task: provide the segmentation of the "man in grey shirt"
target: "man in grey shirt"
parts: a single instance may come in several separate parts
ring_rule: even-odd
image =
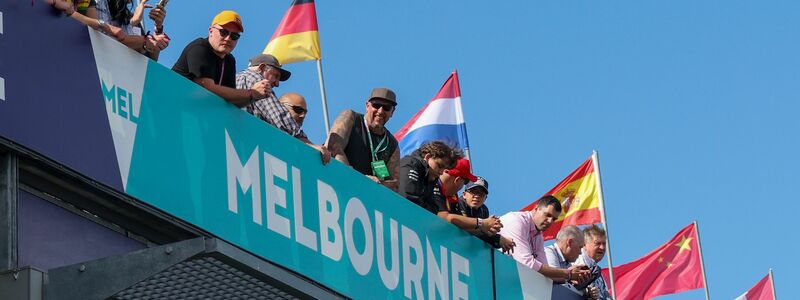
[[[604,229],[593,225],[594,226],[587,227],[583,230],[585,245],[580,256],[578,258],[573,264],[578,265],[585,265],[590,268],[594,268],[604,256],[606,248],[606,233]],[[589,288],[596,287],[596,296],[592,299],[604,300],[612,298],[603,277],[599,276],[590,284]]]
[[[585,244],[584,234],[579,228],[573,225],[569,225],[561,228],[557,234],[555,243],[544,248],[549,266],[560,268],[567,268],[577,266],[586,268],[585,264],[579,264],[575,263],[578,258],[581,254],[582,249]],[[589,299],[596,299],[597,292],[597,288],[589,288],[579,292]],[[566,285],[579,285],[585,282],[569,279],[565,281],[553,279],[554,283],[558,283]]]

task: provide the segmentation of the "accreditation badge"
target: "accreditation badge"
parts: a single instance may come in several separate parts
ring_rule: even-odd
[[[385,162],[382,160],[376,160],[378,161],[373,161],[371,164],[373,172],[375,176],[382,180],[386,178],[390,177],[390,175],[387,167]]]

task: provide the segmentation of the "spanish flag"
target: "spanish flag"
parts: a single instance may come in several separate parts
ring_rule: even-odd
[[[263,52],[265,54],[270,54],[276,57],[281,64],[285,64],[308,60],[320,60],[321,54],[317,21],[314,0],[295,0],[292,4],[280,23]]]
[[[562,226],[569,225],[582,225],[600,223],[601,221],[600,202],[601,192],[594,161],[594,154],[586,161],[548,192],[544,195],[551,195],[557,198],[562,203],[562,213],[557,221],[552,224],[543,234],[543,238],[546,240],[554,239]],[[529,211],[536,208],[537,201],[534,202],[523,208],[522,211]]]

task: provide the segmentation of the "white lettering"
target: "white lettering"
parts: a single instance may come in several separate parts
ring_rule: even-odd
[[[470,272],[469,261],[455,252],[451,252],[451,275],[453,295],[452,300],[469,299],[469,291],[468,287],[466,283],[460,280],[459,274],[462,274],[469,278]]]
[[[376,210],[374,211],[375,217],[376,245],[377,251],[378,270],[381,278],[384,284],[388,289],[393,290],[397,288],[399,281],[399,255],[398,224],[396,220],[392,219],[389,220],[390,233],[391,269],[387,268],[385,260],[384,239],[383,214],[380,211]]]
[[[317,251],[317,242],[316,244],[317,237],[316,233],[305,227],[304,228],[302,200],[301,175],[300,171],[297,167],[292,167],[292,188],[294,212],[295,230],[296,240],[312,250]]]
[[[288,238],[291,238],[290,227],[290,221],[286,218],[276,213],[276,205],[286,209],[286,190],[275,185],[274,178],[278,178],[288,182],[287,164],[283,161],[265,152],[264,153],[265,186],[266,196],[266,203],[267,225],[268,228]]]
[[[424,255],[420,240],[417,233],[405,226],[401,226],[401,230],[403,250],[403,272],[404,296],[408,298],[412,298],[411,290],[413,282],[415,291],[416,299],[423,299],[424,296],[421,284],[421,280],[424,269]],[[414,255],[413,257],[414,261],[412,264],[412,250]]]
[[[351,263],[356,271],[361,275],[365,275],[370,272],[374,256],[374,243],[372,228],[366,209],[362,202],[357,198],[353,197],[348,202],[345,209],[344,218],[345,243]],[[365,240],[364,251],[359,253],[354,241],[353,225],[357,219],[362,225]]]
[[[427,264],[427,269],[428,277],[427,275],[428,295],[429,299],[436,299],[436,290],[439,290],[439,296],[444,300],[449,300],[449,294],[448,261],[447,259],[448,249],[440,245],[440,251],[441,267],[438,266],[434,251],[431,247],[429,240],[426,237],[426,248],[427,256],[426,260]]]
[[[338,198],[333,188],[329,185],[321,180],[317,180],[320,230],[320,237],[321,253],[335,261],[341,260],[343,251],[342,240],[342,232],[339,223],[339,215],[340,211]],[[327,208],[330,203],[330,210]],[[333,240],[331,240],[331,232]]]
[[[253,188],[251,193],[253,212],[253,223],[262,224],[261,201],[261,193],[258,152],[258,147],[257,145],[245,164],[241,166],[241,161],[236,151],[226,130],[225,132],[226,144],[227,183],[228,199],[228,208],[230,211],[238,214],[238,196],[236,182],[239,181],[239,186],[244,193]]]

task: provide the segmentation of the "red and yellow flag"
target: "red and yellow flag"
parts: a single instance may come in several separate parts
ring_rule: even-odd
[[[696,226],[694,223],[684,228],[669,241],[646,255],[632,262],[614,267],[614,274],[617,298],[633,300],[648,299],[663,295],[672,294],[704,287],[702,271],[702,263]],[[606,282],[610,282],[608,276],[608,269],[602,269]]]
[[[271,54],[277,58],[281,64],[285,64],[308,60],[320,60],[321,54],[317,21],[314,0],[295,0],[292,4],[280,23],[263,52],[265,54]]]
[[[554,195],[562,204],[562,213],[557,221],[552,224],[543,234],[543,238],[546,240],[554,239],[557,233],[562,226],[571,225],[583,225],[601,223],[600,202],[600,186],[598,183],[597,172],[595,172],[594,156],[592,156],[553,188],[544,195]],[[529,211],[535,209],[537,201],[534,202],[523,208],[522,211]]]

